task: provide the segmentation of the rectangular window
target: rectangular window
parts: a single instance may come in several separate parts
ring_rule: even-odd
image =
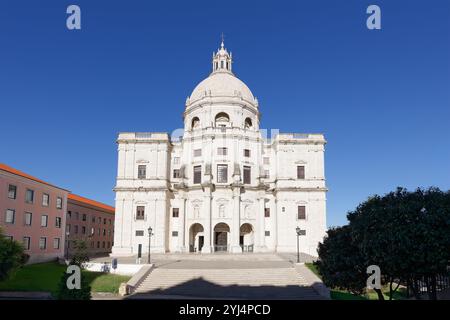
[[[14,224],[15,220],[15,210],[9,209],[6,210],[5,222],[10,224]]]
[[[297,166],[297,179],[305,179],[305,167],[303,166]]]
[[[219,155],[226,156],[227,154],[227,148],[225,147],[221,147],[217,149],[217,154]]]
[[[195,149],[194,152],[194,157],[200,157],[202,154],[202,149]]]
[[[25,212],[24,215],[24,225],[27,226],[31,226],[32,222],[32,213],[28,212]]]
[[[106,236],[106,229],[103,229],[103,233],[102,231],[103,236]]]
[[[269,165],[270,163],[270,158],[268,157],[264,157],[263,160],[263,164],[265,165]]]
[[[107,245],[107,247],[110,248],[110,242],[108,240]]]
[[[98,228],[97,233],[98,236],[100,236],[101,230],[102,229]]]
[[[97,248],[100,248],[100,241],[97,241]]]
[[[42,206],[48,207],[49,205],[49,194],[44,193],[42,197]]]
[[[174,169],[173,172],[173,178],[180,178],[180,170],[178,169]]]
[[[106,225],[107,221],[107,219],[105,217],[103,220],[103,224]]]
[[[23,245],[25,250],[29,250],[30,248],[30,244],[31,240],[30,237],[23,237]]]
[[[56,228],[61,228],[62,222],[62,221],[61,217],[56,217],[55,224]]]
[[[82,226],[82,234],[86,234],[86,227],[84,226]]]
[[[102,219],[100,218],[102,217],[98,217],[97,222],[98,220],[98,224],[101,224]]]
[[[265,236],[270,236],[270,231],[265,231]]]
[[[227,165],[219,164],[221,165],[217,165],[217,182],[220,183],[227,183],[228,173],[228,165]]]
[[[138,179],[146,179],[146,165],[139,165],[138,168]]]
[[[251,182],[251,167],[249,166],[244,166],[243,171],[243,183],[246,184],[250,184]]]
[[[78,234],[78,225],[74,225],[74,233],[77,234]]]
[[[17,193],[17,187],[14,185],[9,185],[8,188],[8,198],[12,199],[16,199]]]
[[[41,227],[47,227],[48,225],[48,215],[42,215],[41,218]]]
[[[144,220],[145,212],[145,207],[143,206],[137,206],[136,211],[136,220]]]
[[[201,182],[201,166],[194,166],[194,179],[193,183],[196,184],[200,184]]]
[[[270,208],[265,208],[264,214],[265,212],[265,217],[270,217]]]
[[[63,204],[62,203],[62,199],[61,197],[57,197],[56,202],[56,208],[58,209],[62,209]]]
[[[66,232],[70,233],[71,229],[71,225],[69,224],[67,224],[66,227]]]
[[[89,234],[94,235],[95,231],[95,228],[92,227],[91,229],[91,233]]]
[[[244,149],[244,157],[250,157],[250,150],[248,149]]]
[[[112,225],[112,221],[113,220],[109,219],[109,225]]]
[[[102,243],[102,248],[106,248],[105,247],[106,244],[104,240]]]
[[[53,248],[55,249],[59,249],[60,247],[60,239],[58,238],[54,238],[53,243]]]
[[[174,218],[178,218],[179,216],[179,208],[174,208],[172,209],[173,215]]]
[[[138,236],[144,236],[144,231],[142,230],[136,230],[135,235]]]
[[[172,234],[173,237],[178,237],[178,231],[173,231]]]
[[[268,179],[270,178],[270,171],[268,170],[264,170],[263,177],[263,178]]]
[[[87,221],[87,216],[88,215],[84,214],[82,216],[82,221]]]
[[[302,220],[306,219],[306,210],[305,206],[298,206],[298,220]]]
[[[92,216],[92,220],[91,218],[92,223],[95,223],[96,219],[95,220],[95,216]]]
[[[25,201],[28,203],[33,203],[34,199],[34,191],[29,189],[26,190]]]
[[[71,211],[68,211],[67,214],[67,218],[70,219],[71,219],[72,215]]]
[[[78,220],[79,220],[79,214],[77,211],[75,214],[75,219]]]
[[[46,248],[46,238],[44,237],[40,237],[39,243],[39,247],[41,250],[45,250]]]

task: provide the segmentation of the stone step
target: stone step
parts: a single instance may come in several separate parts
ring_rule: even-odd
[[[294,268],[259,269],[173,269],[155,268],[141,284],[136,291],[137,298],[142,298],[151,294],[166,295],[172,295],[204,297],[218,297],[224,298],[228,297],[241,298],[259,298],[296,299],[300,297],[303,299],[321,299],[314,289],[308,286],[307,282],[302,278]]]

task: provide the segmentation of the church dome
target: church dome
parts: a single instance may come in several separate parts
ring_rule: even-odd
[[[239,97],[250,102],[254,102],[255,98],[250,90],[247,85],[231,73],[229,72],[213,72],[210,76],[199,83],[195,88],[190,96],[190,101],[192,102],[196,101],[205,97]]]

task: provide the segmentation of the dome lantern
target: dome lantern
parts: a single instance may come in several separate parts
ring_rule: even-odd
[[[227,72],[232,73],[232,54],[227,51],[224,45],[224,40],[222,35],[221,47],[217,51],[217,52],[213,54],[212,64],[213,68],[213,73],[216,72]]]

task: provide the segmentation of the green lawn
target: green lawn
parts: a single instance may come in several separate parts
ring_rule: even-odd
[[[372,290],[368,290],[367,294],[361,295],[355,295],[347,291],[343,290],[337,290],[333,289],[329,291],[331,299],[336,300],[378,300],[378,295]],[[393,300],[400,300],[405,298],[405,291],[403,288],[399,288],[393,295]],[[315,274],[320,278],[321,278],[316,267],[313,263],[305,263],[306,266]],[[389,288],[384,286],[383,291],[384,298],[387,300],[389,299]]]
[[[57,290],[59,282],[66,269],[66,267],[55,262],[27,265],[20,269],[9,279],[3,282],[0,282],[0,291],[45,291],[50,292],[54,295]],[[82,276],[86,277],[91,287],[91,292],[106,292],[117,293],[120,283],[128,281],[131,277],[127,276],[108,274],[97,272],[83,271]]]

